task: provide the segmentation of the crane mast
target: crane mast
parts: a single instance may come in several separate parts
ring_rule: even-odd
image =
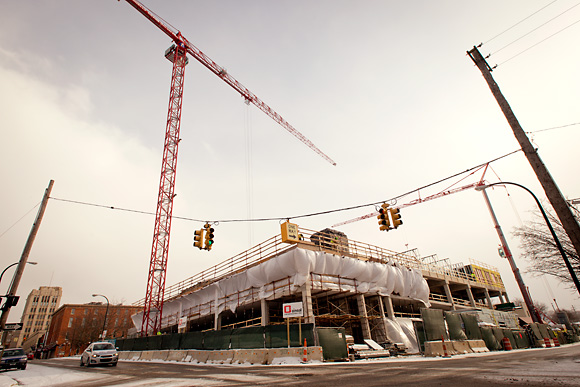
[[[192,44],[176,29],[142,4],[135,0],[125,0],[133,7],[171,38],[175,44],[166,51],[166,56],[173,64],[173,68],[163,156],[153,239],[141,330],[142,336],[159,331],[161,326],[165,285],[171,226],[178,150],[185,67],[188,63],[187,52],[196,59],[208,69],[228,84],[244,97],[246,101],[250,102],[260,109],[294,136],[334,166],[337,164],[291,125],[287,121],[229,74],[200,50]]]

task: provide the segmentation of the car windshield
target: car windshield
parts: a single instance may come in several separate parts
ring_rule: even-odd
[[[110,343],[103,343],[99,344],[95,344],[93,348],[95,350],[108,350],[115,349],[113,345]]]
[[[23,349],[6,349],[3,354],[2,357],[20,356],[24,356],[25,355]]]

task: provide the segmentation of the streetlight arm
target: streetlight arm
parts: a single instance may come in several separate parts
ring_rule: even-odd
[[[499,182],[495,183],[476,187],[476,189],[483,190],[486,188],[491,187],[497,185],[513,185],[522,188],[532,195],[537,205],[540,210],[554,240],[559,251],[562,256],[568,270],[577,289],[578,293],[580,293],[580,282],[558,238],[545,211],[536,195],[530,190],[526,187],[520,184],[511,182]]]

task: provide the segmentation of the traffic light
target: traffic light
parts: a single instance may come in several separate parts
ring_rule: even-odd
[[[208,250],[209,251],[212,247],[214,242],[213,237],[214,239],[214,229],[210,226],[209,222],[204,225],[205,231],[205,244],[204,249]]]
[[[17,304],[19,300],[19,296],[11,295],[7,295],[5,296],[6,298],[4,304],[0,309],[1,311],[5,312],[12,307],[17,305]],[[0,300],[1,302],[1,298]]]
[[[396,228],[402,224],[403,224],[403,221],[401,219],[400,210],[397,208],[393,208],[389,210],[391,214],[391,216],[393,228]]]
[[[201,230],[196,230],[194,233],[194,247],[198,247],[200,249],[204,248],[203,247],[203,239],[204,229],[199,229]]]
[[[379,210],[379,215],[377,216],[379,227],[381,231],[389,231],[390,229],[390,224],[388,214],[388,209],[389,205],[385,203],[384,202]]]

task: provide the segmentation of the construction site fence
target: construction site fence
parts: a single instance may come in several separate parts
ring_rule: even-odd
[[[345,235],[338,237],[334,234],[299,228],[300,240],[295,243],[282,242],[281,235],[277,235],[253,247],[178,283],[167,287],[164,293],[164,301],[194,291],[219,280],[243,271],[266,261],[294,248],[298,247],[316,251],[323,251],[333,254],[368,261],[386,263],[392,261],[412,269],[416,269],[425,274],[438,275],[476,282],[481,282],[475,277],[463,271],[459,268],[452,268],[448,266],[442,266],[422,260],[413,255],[406,253],[400,253],[369,244],[347,239]],[[504,289],[503,283],[488,283],[484,281],[482,283]],[[144,298],[134,303],[134,305],[144,306]]]
[[[283,348],[288,347],[288,325],[270,325],[266,326],[216,330],[212,331],[176,333],[134,338],[117,339],[115,345],[122,351],[144,351],[177,349],[215,350],[271,348]],[[289,324],[290,347],[303,347],[305,339],[307,346],[315,346],[315,333],[313,324]]]
[[[555,338],[560,345],[580,341],[575,331],[569,331],[553,330],[549,325],[534,323],[525,326],[518,329],[493,326],[481,326],[476,314],[467,313],[449,312],[436,309],[421,308],[422,324],[418,325],[422,331],[417,333],[420,346],[424,348],[424,341],[434,341],[449,340],[453,341],[474,340],[483,340],[487,348],[492,351],[505,349],[504,338],[508,339],[513,349],[536,347],[545,347],[545,338],[554,342]]]

